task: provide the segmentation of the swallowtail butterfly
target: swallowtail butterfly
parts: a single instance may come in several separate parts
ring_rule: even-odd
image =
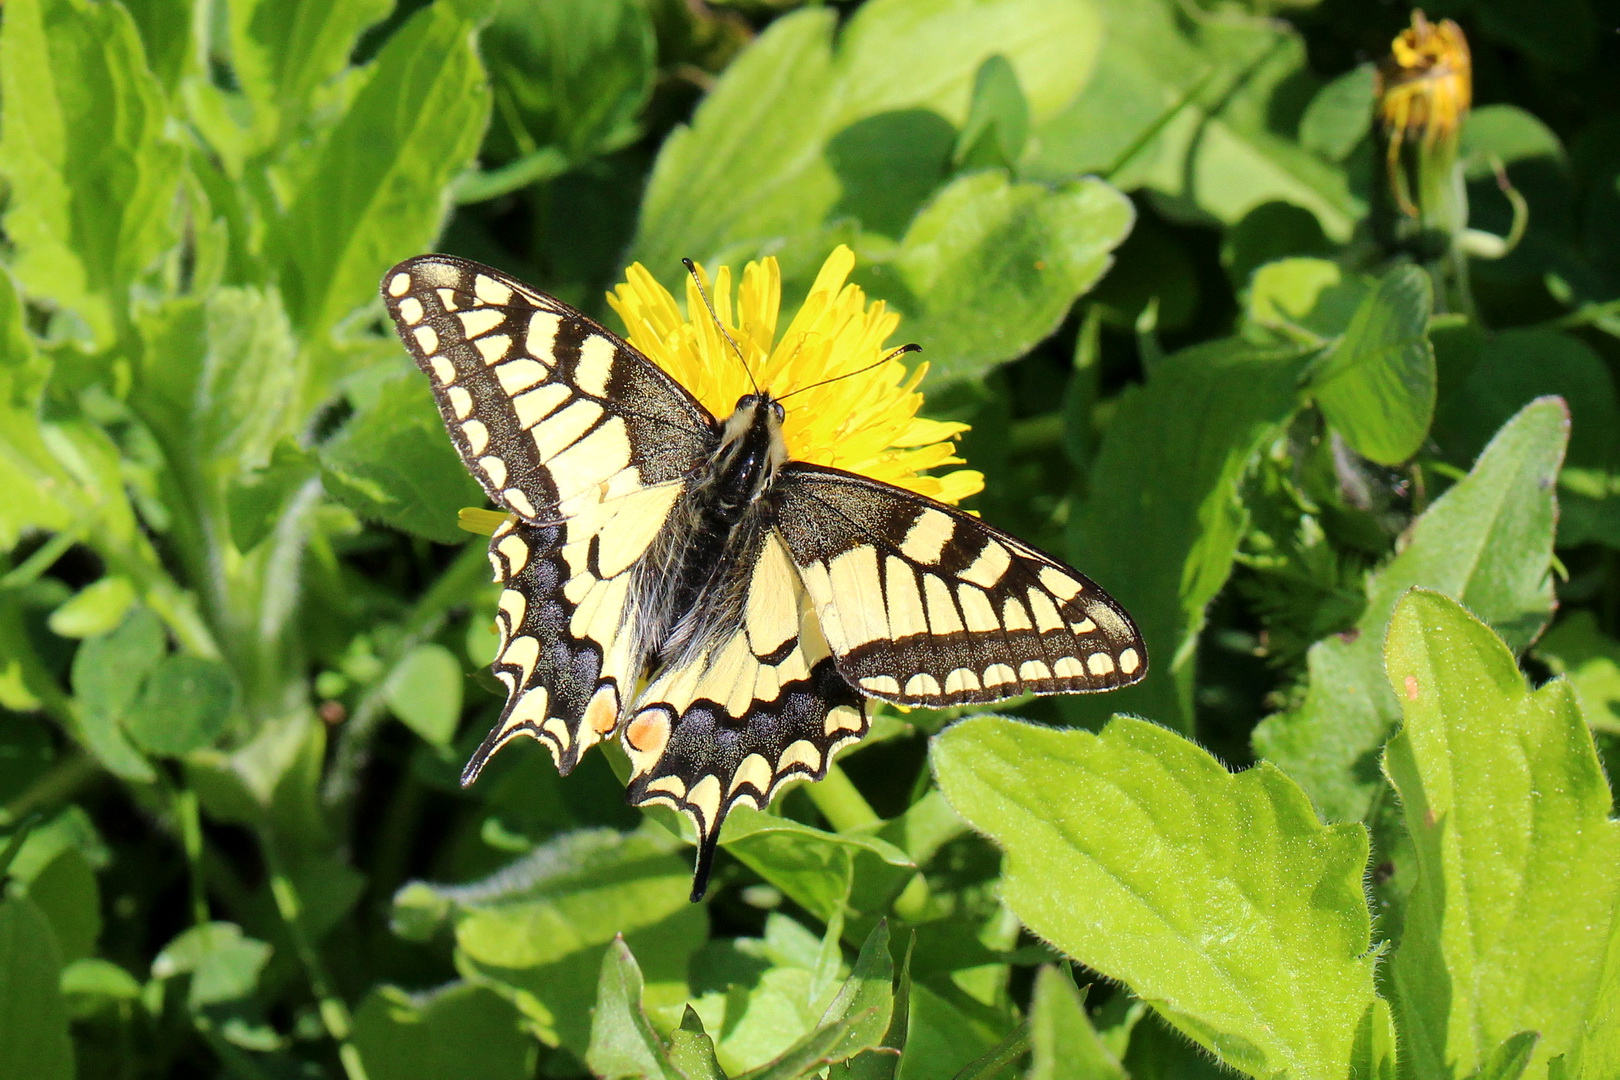
[[[409,352],[427,376],[454,446],[493,501],[510,515],[491,537],[489,554],[500,593],[495,674],[509,690],[500,718],[463,772],[468,785],[493,753],[521,734],[545,742],[565,775],[597,741],[620,737],[633,769],[627,796],[632,805],[665,804],[692,817],[700,838],[692,899],[703,895],[723,820],[734,805],[763,809],[784,781],[823,777],[834,754],[869,730],[863,698],[934,707],[991,702],[1017,695],[1100,691],[1134,683],[1146,673],[1143,639],[1122,607],[1074,569],[956,508],[849,472],[789,459],[781,430],[785,406],[768,392],[746,394],[722,420],[629,344],[569,306],[491,268],[450,256],[427,255],[399,263],[382,280],[385,303]]]

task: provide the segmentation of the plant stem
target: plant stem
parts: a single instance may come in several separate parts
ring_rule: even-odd
[[[353,1024],[348,1006],[333,988],[332,981],[315,943],[308,935],[302,919],[303,905],[294,883],[278,851],[274,836],[266,831],[260,833],[260,841],[269,872],[271,891],[279,914],[286,926],[316,998],[319,1015],[328,1034],[338,1046],[338,1055],[348,1080],[367,1080],[367,1075],[357,1049],[351,1039]]]
[[[64,800],[86,782],[100,775],[101,770],[93,758],[81,753],[74,754],[55,764],[0,811],[0,824],[17,821],[35,809]]]
[[[877,814],[837,763],[829,763],[826,775],[821,781],[807,785],[808,796],[835,831],[875,830],[884,820]],[[917,922],[926,909],[930,899],[930,890],[920,871],[915,873],[892,905],[893,914],[908,922]]]
[[[187,859],[189,895],[194,925],[204,926],[210,918],[206,895],[203,856],[203,842],[198,799],[196,793],[188,786],[181,785],[173,794],[173,803],[183,849]]]

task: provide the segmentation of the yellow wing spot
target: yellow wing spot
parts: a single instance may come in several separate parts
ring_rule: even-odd
[[[983,682],[987,689],[1016,682],[1018,678],[1017,674],[1011,666],[1001,663],[995,663],[988,666],[983,675]]]
[[[1029,605],[1034,615],[1036,628],[1041,631],[1063,629],[1065,625],[1051,599],[1044,593],[1030,589],[1028,596]]]
[[[505,559],[508,567],[507,573],[509,577],[514,577],[521,573],[528,561],[530,552],[528,544],[516,535],[510,535],[497,542],[496,549]]]
[[[810,741],[801,739],[790,744],[778,759],[776,772],[780,775],[801,767],[812,774],[820,770],[822,759],[820,751]]]
[[[420,300],[414,297],[407,297],[399,303],[398,310],[400,318],[408,325],[414,325],[422,320],[425,315],[425,310]]]
[[[413,331],[413,335],[421,351],[426,355],[431,355],[437,351],[439,343],[439,339],[435,330],[430,326],[418,326]]]
[[[1070,628],[1074,633],[1081,634],[1094,632],[1097,628],[1096,624],[1091,618],[1087,618],[1079,622],[1071,624]]]
[[[550,312],[536,311],[531,316],[528,328],[525,335],[525,347],[528,352],[548,366],[553,366],[555,358],[555,341],[561,325],[561,316]]]
[[[1084,677],[1086,670],[1077,658],[1066,656],[1056,660],[1053,665],[1053,671],[1059,678],[1069,678]]]
[[[876,551],[871,545],[861,545],[835,557],[827,564],[832,594],[849,598],[852,602],[840,603],[839,607],[846,648],[876,640],[886,635],[882,613],[883,607],[879,586],[878,556]]]
[[[569,389],[561,383],[548,383],[520,394],[512,398],[513,407],[521,427],[526,430],[537,425],[568,401],[571,396]]]
[[[480,274],[475,278],[475,292],[479,300],[487,304],[499,306],[509,303],[513,294],[512,289],[488,276]]]
[[[532,429],[531,433],[541,460],[547,462],[578,441],[601,415],[602,411],[598,406],[588,400],[578,399],[552,416],[547,422]],[[559,488],[564,486],[564,478],[558,475],[557,479]]]
[[[514,589],[507,588],[502,590],[498,603],[498,609],[506,618],[510,626],[515,628],[521,625],[526,614],[527,599],[522,592]]]
[[[411,279],[408,273],[401,272],[395,274],[390,280],[388,290],[391,296],[397,297],[402,296],[411,289]]]
[[[528,683],[539,657],[539,643],[533,636],[522,635],[514,638],[499,658],[499,664],[518,667],[522,673],[519,684],[524,686]]]
[[[435,377],[440,384],[447,386],[455,381],[456,373],[453,365],[442,355],[434,355],[429,358],[429,363]]]
[[[885,694],[899,694],[900,686],[897,680],[891,676],[885,675],[863,677],[859,681],[860,686],[865,689],[874,693]]]
[[[453,413],[458,420],[464,420],[470,416],[473,410],[473,401],[471,395],[465,388],[458,386],[449,386],[446,392]]]
[[[1127,675],[1133,674],[1140,668],[1140,657],[1136,649],[1129,647],[1121,651],[1118,661],[1120,670]]]
[[[917,563],[927,566],[937,564],[955,529],[955,522],[947,515],[933,509],[925,509],[919,514],[910,527],[901,545],[901,552]]]
[[[459,301],[455,290],[448,288],[438,288],[436,290],[442,305],[446,311],[453,312],[459,309]]]
[[[1072,577],[1049,566],[1043,566],[1040,570],[1038,576],[1041,583],[1062,601],[1067,601],[1083,592],[1083,584]]]
[[[701,815],[703,831],[707,831],[714,826],[721,802],[721,790],[719,778],[711,774],[703,777],[688,792],[685,800],[687,805]]]
[[[542,730],[553,737],[556,741],[559,749],[566,751],[572,742],[572,736],[566,723],[560,718],[548,718],[542,726]]]
[[[889,636],[896,639],[928,633],[928,624],[915,573],[909,564],[890,555],[885,561],[886,595],[886,610]]]
[[[511,396],[545,381],[549,375],[547,369],[535,360],[524,358],[517,358],[506,362],[495,368],[496,377],[502,389],[507,395]]]
[[[999,582],[1011,564],[1010,556],[1006,548],[991,540],[976,559],[959,575],[962,579],[985,588],[990,588]]]
[[[1052,679],[1052,672],[1043,661],[1032,660],[1023,662],[1020,666],[1019,673],[1021,679],[1025,681],[1043,681]]]
[[[770,765],[765,757],[757,753],[751,753],[745,757],[734,774],[730,786],[730,793],[735,794],[743,785],[751,786],[762,795],[769,793],[773,772]]]
[[[506,464],[500,457],[491,455],[478,458],[478,464],[480,468],[489,478],[493,486],[497,488],[504,487],[508,472]]]
[[[583,724],[592,731],[601,736],[607,736],[617,725],[620,704],[618,693],[611,685],[603,685],[594,693],[587,706],[583,716]]]
[[[606,397],[608,383],[612,374],[615,351],[612,341],[600,335],[593,334],[585,339],[580,348],[573,381],[584,393],[600,398]]]
[[[949,673],[944,684],[944,689],[947,694],[951,694],[979,690],[981,686],[977,673],[967,668],[957,668]]]
[[[666,747],[671,733],[671,724],[665,710],[660,707],[642,710],[629,724],[624,734],[624,745],[636,775],[641,775],[649,771]]]
[[[913,675],[908,681],[903,692],[908,696],[938,696],[942,693],[942,689],[937,679],[931,674],[924,672]]]
[[[503,734],[508,735],[522,728],[538,728],[545,718],[549,702],[549,694],[545,687],[535,687],[521,695],[514,704],[512,710],[508,715],[502,729]]]
[[[502,499],[512,511],[527,519],[534,520],[537,516],[536,509],[529,498],[520,490],[516,488],[506,488],[502,493]]]
[[[927,601],[928,621],[930,628],[934,634],[946,634],[960,632],[964,627],[955,605],[951,590],[942,579],[934,575],[924,575],[924,582]]]
[[[860,731],[863,726],[862,716],[860,710],[849,706],[841,705],[830,710],[824,721],[824,732],[828,735],[833,735],[841,731]]]
[[[975,587],[960,584],[956,591],[967,629],[976,633],[994,632],[1001,628],[986,592]]]
[[[457,314],[467,339],[477,338],[493,329],[503,321],[504,315],[501,311],[488,308],[479,308]]]
[[[684,798],[687,790],[686,785],[680,777],[673,775],[669,775],[654,779],[647,784],[646,790],[650,792],[656,792],[672,796],[676,799]]]
[[[1033,628],[1028,611],[1016,597],[1009,597],[1004,601],[1002,622],[1006,630],[1025,630]]]
[[[1090,655],[1087,659],[1086,665],[1091,674],[1095,676],[1105,676],[1113,673],[1115,669],[1115,661],[1108,653],[1098,652]]]
[[[488,427],[479,420],[473,419],[462,424],[462,432],[468,443],[470,449],[473,454],[480,454],[487,448],[489,441]]]
[[[509,335],[499,334],[493,334],[476,340],[473,344],[482,357],[486,365],[495,365],[508,355],[512,340]]]

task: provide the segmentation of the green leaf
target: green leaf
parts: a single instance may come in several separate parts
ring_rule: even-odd
[[[1518,1080],[1528,1068],[1539,1034],[1533,1031],[1523,1031],[1503,1041],[1489,1057],[1474,1076],[1478,1080]]]
[[[73,1047],[69,1037],[68,1018],[59,986],[62,958],[49,922],[33,902],[19,896],[0,901],[0,970],[6,974],[0,981],[0,1075],[42,1080],[72,1080],[75,1074]]]
[[[519,1014],[512,1004],[488,987],[459,982],[423,995],[413,995],[393,986],[373,988],[355,1013],[353,1040],[363,1062],[368,1080],[460,1080],[468,1075],[469,1063],[476,1062],[477,1076],[491,1080],[525,1080],[533,1076],[538,1045],[521,1027]]]
[[[1029,1018],[1032,1059],[1025,1080],[1128,1080],[1121,1064],[1100,1040],[1085,1010],[1083,997],[1067,973],[1050,966],[1043,966],[1037,974]]]
[[[460,662],[449,650],[438,644],[430,642],[417,646],[404,656],[390,676],[385,695],[390,710],[403,722],[431,745],[441,748],[448,746],[460,719],[465,678]]]
[[[660,278],[674,279],[683,255],[707,262],[749,256],[784,239],[811,237],[837,217],[853,217],[898,233],[909,215],[895,210],[891,192],[878,191],[880,214],[869,220],[862,206],[848,202],[850,191],[875,192],[870,173],[875,159],[889,162],[888,182],[913,192],[918,202],[944,179],[957,128],[966,121],[978,72],[990,57],[999,55],[1009,63],[1033,118],[1040,120],[1067,103],[1082,86],[1096,55],[1100,27],[1093,7],[1059,0],[878,0],[862,5],[839,31],[834,50],[835,12],[804,10],[779,18],[725,72],[696,112],[691,125],[665,140],[648,187],[632,254]],[[785,251],[787,279],[806,277],[831,244],[819,241],[803,254],[811,265],[796,265]],[[928,147],[928,153],[897,158],[912,147]]]
[[[180,147],[168,139],[161,87],[147,68],[136,25],[122,5],[72,0],[22,0],[8,7],[0,40],[0,97],[5,103],[0,148],[0,166],[11,186],[4,227],[17,252],[11,266],[25,292],[71,309],[86,320],[98,341],[108,342],[127,317],[130,287],[174,241],[174,203],[183,167]]]
[[[96,957],[86,957],[67,964],[61,972],[60,989],[70,1014],[75,1019],[87,1019],[108,1010],[129,1006],[139,1001],[141,994],[141,984],[121,966]]]
[[[120,625],[136,603],[135,589],[128,579],[120,576],[107,576],[87,586],[50,614],[48,625],[52,632],[67,638],[89,638],[105,635]]]
[[[1165,0],[1100,0],[1106,31],[1095,76],[1065,110],[1035,128],[1033,140],[1040,149],[1026,171],[1032,178],[1055,179],[1093,171],[1128,191],[1144,186],[1157,194],[1156,205],[1189,221],[1235,223],[1256,207],[1269,202],[1289,203],[1314,213],[1327,237],[1343,242],[1365,209],[1350,189],[1346,170],[1300,146],[1277,118],[1300,115],[1319,82],[1309,74],[1302,37],[1281,20],[1256,17],[1229,9],[1192,19]]]
[[[1017,80],[1017,73],[1003,55],[997,54],[987,58],[977,72],[967,117],[957,138],[953,161],[958,168],[971,170],[987,168],[1012,169],[1019,161],[1029,134],[1029,110]]]
[[[1389,271],[1361,303],[1344,334],[1312,373],[1312,393],[1327,420],[1354,451],[1375,463],[1399,465],[1416,453],[1426,439],[1435,408],[1436,390],[1435,357],[1425,333],[1433,301],[1427,272],[1408,264]]]
[[[146,608],[135,608],[115,632],[85,641],[74,656],[70,679],[78,700],[80,729],[87,747],[110,772],[134,781],[153,782],[157,773],[129,740],[122,723],[135,703],[146,678],[163,660],[168,649],[163,629],[157,618]]]
[[[289,139],[306,116],[333,97],[332,81],[345,70],[361,33],[390,13],[389,0],[350,0],[336,5],[315,0],[237,0],[229,6],[230,55],[236,82],[259,109],[273,110],[284,139]]]
[[[271,952],[270,945],[244,935],[240,927],[233,923],[212,922],[183,931],[160,952],[152,962],[152,977],[163,981],[189,974],[188,1001],[193,1010],[248,999],[253,995]]]
[[[1403,1054],[1414,1074],[1469,1073],[1488,1067],[1499,1044],[1525,1031],[1538,1033],[1529,1068],[1538,1076],[1549,1059],[1565,1053],[1577,1062],[1595,1023],[1594,1006],[1617,958],[1608,953],[1620,897],[1620,823],[1609,818],[1613,799],[1569,684],[1560,680],[1531,692],[1506,644],[1453,599],[1421,589],[1408,593],[1393,611],[1386,648],[1389,687],[1400,702],[1404,724],[1387,749],[1385,764],[1415,844],[1418,873],[1392,969],[1403,1030]]]
[[[1022,355],[1057,328],[1076,297],[1094,285],[1112,263],[1111,253],[1129,232],[1135,214],[1130,202],[1108,185],[1090,178],[1056,187],[1013,183],[999,170],[966,175],[945,187],[918,213],[893,256],[874,264],[858,275],[870,292],[903,313],[902,333],[922,345],[933,377],[940,381],[980,374],[993,364]]]
[[[1361,276],[1347,276],[1338,264],[1327,259],[1297,257],[1277,260],[1261,266],[1251,278],[1245,315],[1250,322],[1263,327],[1283,331],[1288,338],[1310,344],[1317,344],[1343,334],[1369,292],[1368,284]]]
[[[850,975],[822,1017],[819,1024],[774,1061],[739,1076],[736,1080],[791,1080],[818,1075],[826,1065],[844,1061],[883,1043],[891,1018],[893,1003],[893,962],[889,952],[889,936],[886,922],[879,921],[864,943]]]
[[[1345,1076],[1360,1020],[1375,1001],[1369,915],[1362,887],[1369,847],[1367,832],[1358,825],[1322,826],[1300,789],[1267,763],[1235,776],[1197,745],[1146,721],[1118,717],[1099,733],[1050,730],[996,716],[965,720],[936,737],[931,750],[936,776],[956,811],[1007,851],[1001,897],[1031,931],[1110,978],[1118,979],[1221,1061],[1252,1075]]]
[[[1177,727],[1190,727],[1196,642],[1208,605],[1228,578],[1246,518],[1237,491],[1253,455],[1282,429],[1298,408],[1297,386],[1308,356],[1305,351],[1261,348],[1232,339],[1189,349],[1156,365],[1147,385],[1122,394],[1093,468],[1088,498],[1069,526],[1074,563],[1124,604],[1142,630],[1153,669],[1143,683],[1108,696],[1067,702],[1072,716],[1101,720],[1112,710],[1136,711]]]
[[[1593,613],[1585,609],[1572,611],[1556,623],[1536,644],[1536,653],[1555,674],[1566,677],[1587,723],[1595,729],[1620,734],[1620,643],[1602,632]]]
[[[717,1060],[713,1041],[704,1029],[700,1018],[690,1004],[684,1009],[680,1025],[671,1033],[667,1049],[669,1062],[682,1076],[691,1080],[727,1080]]]
[[[100,891],[93,869],[84,854],[70,847],[62,850],[28,880],[26,894],[50,921],[64,964],[79,960],[93,953],[102,928]]]
[[[647,974],[649,1002],[658,1007],[677,1004],[687,998],[686,968],[691,955],[707,937],[707,910],[689,903],[690,866],[668,852],[668,841],[635,834],[620,836],[607,830],[564,834],[486,884],[438,890],[453,901],[458,968],[467,976],[503,985],[544,1041],[584,1054],[589,1043],[589,1019],[578,1007],[597,983],[603,955],[616,936],[622,935],[640,958]]]
[[[1330,81],[1314,96],[1300,119],[1299,138],[1301,145],[1330,160],[1343,161],[1370,134],[1375,104],[1376,67],[1371,63],[1363,63]]]
[[[236,685],[231,669],[220,661],[191,656],[175,655],[164,658],[147,679],[140,694],[124,718],[124,726],[134,743],[151,755],[177,757],[211,744],[224,732],[236,703]]]
[[[473,158],[488,119],[490,94],[472,39],[472,29],[448,5],[434,4],[417,12],[384,46],[343,117],[328,136],[279,228],[281,287],[293,322],[306,337],[318,337],[355,309],[375,299],[380,269],[428,247],[439,231],[447,208],[446,186]]]
[[[1410,528],[1405,548],[1367,578],[1367,606],[1352,632],[1318,641],[1308,652],[1309,685],[1301,706],[1266,718],[1254,731],[1254,748],[1301,784],[1328,820],[1360,820],[1382,782],[1377,771],[1377,754],[1399,715],[1398,705],[1383,676],[1382,644],[1395,603],[1411,587],[1431,588],[1456,597],[1521,648],[1533,640],[1554,607],[1549,571],[1556,514],[1554,484],[1568,434],[1568,416],[1561,401],[1547,398],[1527,406],[1497,434],[1466,477],[1438,499]]]
[[[172,94],[182,73],[193,58],[191,54],[193,22],[191,7],[187,0],[122,0],[136,25],[142,40],[148,65],[163,87]]]
[[[852,881],[868,885],[876,892],[897,891],[909,877],[914,864],[907,854],[880,837],[851,832],[832,833],[786,818],[738,807],[728,818],[722,841],[727,851],[821,920],[828,921],[851,901]],[[880,902],[892,898],[887,893],[881,897],[865,896],[872,903],[857,903],[857,911],[880,910]]]
[[[637,116],[651,94],[657,59],[653,19],[646,5],[635,0],[501,0],[479,38],[480,49],[494,87],[498,107],[487,145],[498,161],[544,151],[560,152],[564,165],[617,149],[638,136]]]
[[[59,530],[67,527],[84,509],[71,504],[76,484],[48,446],[42,429],[41,406],[51,369],[46,357],[36,348],[26,328],[24,307],[10,272],[0,271],[0,489],[8,494],[0,503],[0,547],[9,550],[23,533],[31,529]]]
[[[340,433],[321,446],[319,453],[327,493],[362,516],[443,543],[463,543],[468,537],[456,525],[460,507],[481,505],[487,500],[445,437],[443,423],[434,405],[428,383],[415,372],[402,372],[379,383],[371,395],[357,403],[357,411]]]
[[[642,1006],[643,980],[639,966],[622,936],[617,936],[603,955],[588,1050],[585,1059],[593,1074],[606,1080],[685,1080],[669,1060],[663,1045]]]

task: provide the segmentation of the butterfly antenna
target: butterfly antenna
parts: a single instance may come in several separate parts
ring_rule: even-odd
[[[701,297],[717,328],[729,344],[741,364],[756,394],[760,394],[760,388],[751,371],[740,349],[720,319],[704,288],[695,263],[690,258],[682,258],[682,262],[692,277]]]
[[[784,400],[802,392],[858,375],[882,365],[902,355],[921,351],[921,346],[915,343],[909,343],[897,348],[880,359],[857,370],[828,378],[796,389],[776,400]]]

